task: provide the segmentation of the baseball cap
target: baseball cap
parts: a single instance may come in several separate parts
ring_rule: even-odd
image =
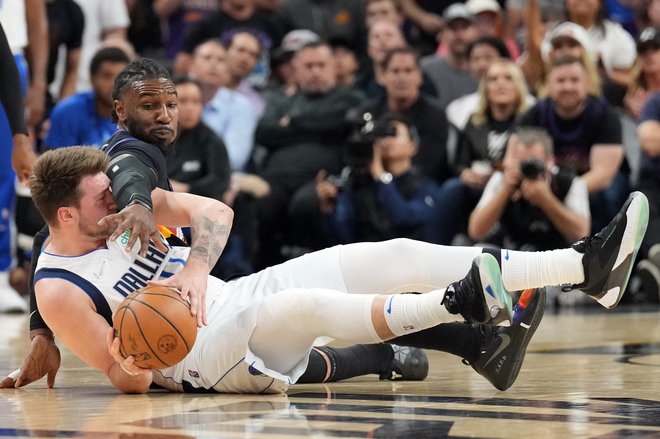
[[[653,27],[646,27],[640,34],[637,40],[637,49],[639,53],[643,47],[649,46],[660,47],[660,30]]]
[[[550,32],[549,39],[551,44],[563,39],[570,39],[576,42],[581,46],[589,53],[593,52],[587,32],[582,26],[571,22],[563,22],[557,26]]]
[[[297,29],[289,32],[284,36],[279,47],[273,51],[272,57],[276,59],[280,59],[286,56],[294,53],[307,44],[320,41],[322,40],[319,35],[312,31],[307,29]]]
[[[447,25],[452,21],[459,19],[462,19],[469,22],[473,22],[474,18],[473,14],[469,11],[465,4],[461,3],[454,3],[449,6],[444,10],[443,15],[443,19]]]
[[[496,0],[469,0],[464,4],[470,12],[474,15],[478,14],[478,13],[490,11],[499,13],[501,11],[501,7]]]

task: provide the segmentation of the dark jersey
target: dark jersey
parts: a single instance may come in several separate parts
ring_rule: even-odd
[[[172,190],[168,178],[166,161],[164,152],[156,146],[140,140],[130,135],[127,131],[120,129],[115,132],[101,148],[111,159],[122,154],[129,154],[135,157],[150,169],[154,170],[158,178],[157,187],[166,190]]]

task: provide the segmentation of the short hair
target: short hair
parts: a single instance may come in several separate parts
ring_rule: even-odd
[[[174,76],[172,79],[173,83],[175,86],[179,85],[192,84],[196,85],[201,91],[202,87],[202,86],[200,82],[196,79],[186,74],[181,74]]]
[[[244,28],[238,28],[227,37],[222,40],[221,42],[225,47],[228,51],[234,43],[236,36],[242,34],[248,34],[256,40],[259,47],[260,54],[264,48],[262,42],[258,36],[252,31],[248,29]]]
[[[90,64],[90,75],[95,76],[100,69],[102,64],[106,62],[111,63],[121,63],[126,64],[130,63],[130,59],[126,52],[119,48],[115,47],[105,47],[97,51],[93,57]]]
[[[142,58],[131,62],[121,71],[115,80],[112,93],[112,100],[120,100],[127,91],[137,82],[153,79],[162,79],[171,80],[170,74],[167,70],[154,60],[149,58]],[[112,120],[115,124],[118,119],[114,108],[111,113]]]
[[[554,154],[554,143],[552,138],[546,130],[540,127],[524,126],[519,126],[513,133],[513,135],[517,141],[528,147],[530,147],[538,143],[542,144],[547,154],[550,155]]]
[[[391,50],[386,54],[381,64],[381,68],[386,71],[391,61],[395,55],[402,54],[411,55],[413,58],[417,69],[421,70],[419,53],[414,49],[410,47],[399,47]]]
[[[315,49],[325,47],[332,53],[333,49],[331,45],[327,42],[323,40],[319,40],[315,41],[311,41],[304,44],[297,50],[296,51],[294,56],[306,49]]]
[[[51,226],[57,226],[57,212],[60,207],[69,206],[79,207],[80,199],[82,195],[80,191],[80,183],[84,177],[95,175],[106,170],[108,163],[108,159],[105,153],[96,147],[72,146],[47,151],[36,161],[30,180],[30,187],[32,198],[37,208],[47,223]]]
[[[483,45],[487,45],[491,47],[496,50],[501,58],[511,59],[511,55],[503,40],[497,37],[489,36],[482,36],[472,41],[468,44],[467,51],[467,55],[469,59],[475,47]]]
[[[576,57],[572,55],[565,54],[551,60],[548,70],[548,73],[552,72],[555,69],[559,67],[569,65],[576,64],[580,65],[585,72],[588,70],[583,59]]]
[[[148,58],[142,58],[131,62],[121,71],[115,80],[112,95],[113,100],[119,100],[132,85],[137,82],[153,79],[163,79],[172,80],[169,72],[155,60]]]
[[[401,0],[366,0],[365,3],[365,10],[368,5],[369,5],[373,3],[378,3],[386,1],[388,1],[394,5],[396,10],[400,13],[403,13],[403,9],[402,5]]]

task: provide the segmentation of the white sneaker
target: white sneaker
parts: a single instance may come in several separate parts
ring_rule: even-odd
[[[27,313],[29,309],[27,301],[12,288],[9,283],[9,275],[7,271],[3,272],[0,272],[0,313]]]

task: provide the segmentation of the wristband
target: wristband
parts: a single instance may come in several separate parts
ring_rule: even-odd
[[[151,206],[147,203],[137,198],[133,198],[126,207],[128,207],[132,205],[139,205],[145,208],[151,212],[152,212],[152,210]]]
[[[123,371],[129,375],[134,377],[135,376],[140,375],[137,373],[132,372],[125,368],[123,364],[122,363],[118,363]]]

